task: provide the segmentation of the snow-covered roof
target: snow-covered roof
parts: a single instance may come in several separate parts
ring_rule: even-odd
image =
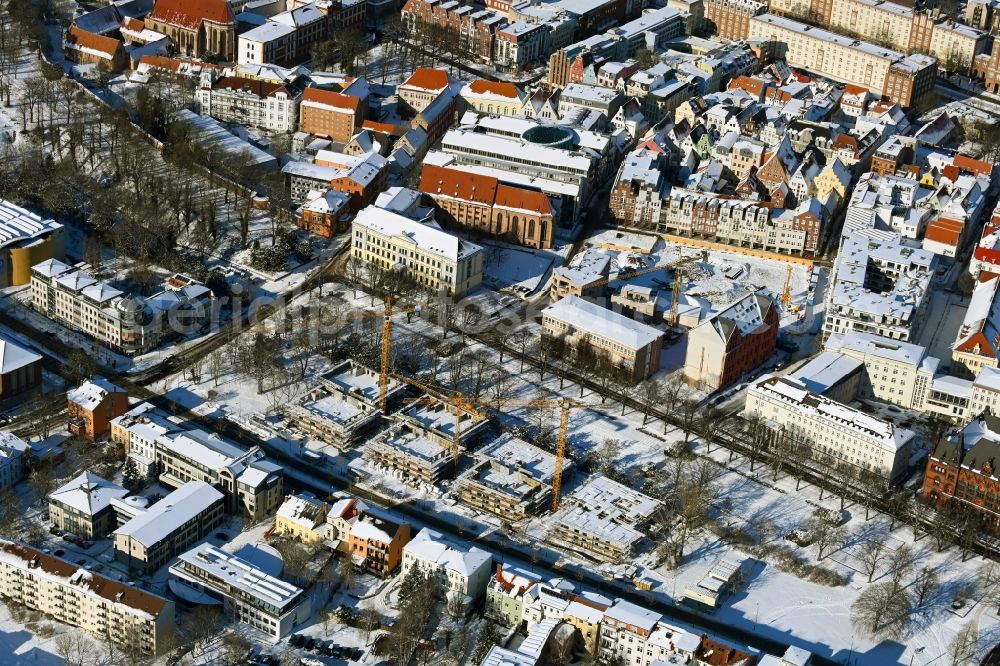
[[[69,482],[49,494],[49,500],[71,508],[87,516],[94,516],[109,507],[113,498],[121,498],[129,493],[126,489],[110,481],[101,478],[89,471],[85,471]]]
[[[367,509],[361,514],[351,527],[350,533],[351,537],[366,541],[374,541],[382,543],[391,543],[399,532],[402,525],[389,519],[382,515],[373,513],[371,509]]]
[[[78,386],[67,393],[67,399],[71,402],[86,410],[91,411],[101,404],[101,403],[108,394],[115,393],[124,393],[123,389],[115,385],[102,377],[94,377]]]
[[[655,343],[663,337],[663,331],[615,312],[579,297],[570,295],[563,298],[543,310],[543,315],[563,322],[576,329],[615,341],[632,350],[638,350]]]
[[[0,248],[11,246],[25,245],[37,238],[44,236],[54,231],[62,229],[62,225],[51,219],[44,219],[26,209],[4,200],[0,200]]]
[[[458,261],[480,250],[480,246],[465,241],[440,229],[415,221],[387,210],[369,206],[359,212],[353,223],[354,227],[361,227],[378,234],[393,237],[405,237],[422,251],[439,255],[450,261]]]
[[[177,563],[171,566],[170,571],[176,577],[183,579],[192,576],[192,582],[203,584],[230,597],[237,590],[252,599],[258,600],[278,609],[278,614],[282,614],[300,602],[303,592],[300,588],[268,574],[251,563],[207,543],[202,544],[180,555]],[[201,575],[186,573],[186,566],[191,567]]]
[[[425,527],[403,548],[404,558],[408,555],[416,558],[427,564],[432,564],[446,571],[453,571],[462,576],[469,577],[484,567],[490,568],[492,560],[490,553],[471,545],[459,544],[446,538],[440,533]]]
[[[824,351],[793,372],[789,376],[804,384],[809,390],[820,394],[824,394],[833,387],[852,375],[860,372],[864,365],[862,361],[848,355],[828,351]]]
[[[183,485],[116,530],[113,534],[127,536],[148,548],[171,536],[174,532],[193,520],[223,498],[223,494],[207,483],[196,481],[191,481]]]
[[[927,356],[926,348],[916,344],[904,342],[860,331],[850,331],[845,333],[835,333],[830,335],[825,345],[826,349],[832,351],[852,351],[911,365],[918,368],[927,367],[927,363],[933,361],[936,369],[937,359]]]
[[[25,442],[13,433],[6,431],[0,431],[0,457],[8,458],[14,455],[23,455],[29,448]]]
[[[325,523],[326,515],[324,503],[309,495],[293,495],[287,497],[277,511],[277,515],[308,529],[313,530]]]
[[[0,375],[8,374],[42,359],[41,355],[31,351],[3,337],[0,337]]]
[[[803,417],[814,418],[831,422],[889,451],[897,451],[914,437],[914,433],[907,429],[896,426],[891,422],[866,414],[860,410],[838,402],[824,396],[809,391],[803,383],[788,377],[777,377],[773,375],[766,375],[751,386],[750,391],[773,397],[795,409]]]
[[[659,613],[625,600],[619,599],[604,612],[605,621],[609,620],[639,628],[649,632],[653,630],[662,617]]]

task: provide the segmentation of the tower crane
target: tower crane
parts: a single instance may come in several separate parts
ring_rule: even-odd
[[[791,283],[793,268],[790,263],[787,267],[786,279],[781,297],[782,308],[786,311],[788,310],[792,300]]]
[[[601,403],[585,403],[569,398],[551,399],[507,400],[503,402],[504,407],[525,408],[556,408],[560,411],[555,454],[555,466],[552,482],[552,495],[551,508],[554,513],[560,506],[563,465],[566,455],[568,423],[570,410],[574,408],[601,408]],[[450,396],[446,390],[415,379],[396,374],[395,377],[421,389],[430,395],[451,403],[455,407],[456,425],[453,435],[452,449],[454,469],[457,477],[459,467],[461,430],[460,423],[460,414],[464,413],[485,418],[485,414],[477,410],[476,406],[489,407],[490,403],[480,400],[468,400],[460,392]]]

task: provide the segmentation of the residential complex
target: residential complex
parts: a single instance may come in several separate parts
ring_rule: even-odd
[[[298,128],[299,102],[302,92],[295,84],[275,83],[262,80],[231,76],[219,78],[215,69],[206,69],[202,74],[195,98],[195,109],[199,114],[208,115],[224,122],[238,123],[276,132],[291,133]]]
[[[10,487],[22,480],[25,474],[25,457],[28,450],[27,444],[14,434],[6,431],[0,431],[0,489]]]
[[[173,423],[147,403],[143,403],[111,422],[111,440],[123,446],[127,456],[134,460],[141,473],[150,478],[156,478],[167,487],[178,488],[191,481],[200,481],[211,484],[225,495],[225,510],[230,513],[245,514],[252,520],[259,520],[274,513],[284,497],[282,468],[265,459],[263,451],[256,447],[244,450],[213,433],[185,429]]]
[[[459,500],[475,508],[492,513],[508,521],[515,521],[542,513],[548,509],[551,503],[552,481],[556,468],[556,457],[506,432],[497,439],[477,451],[475,463],[458,478],[457,485],[457,496]],[[562,473],[565,477],[570,472],[570,461],[563,461]]]
[[[115,557],[126,565],[129,571],[141,574],[151,574],[166,565],[169,561],[196,542],[205,537],[222,522],[225,510],[223,494],[208,484],[200,481],[193,481],[184,484],[115,530],[113,534]]]
[[[126,294],[107,283],[93,278],[87,265],[72,267],[54,258],[31,267],[31,297],[35,310],[73,329],[83,332],[99,343],[123,354],[132,355],[144,353],[170,337],[197,330],[207,318],[212,292],[201,283],[188,276],[179,274],[168,279],[163,290],[145,298]]]
[[[603,476],[595,475],[563,500],[563,508],[552,516],[550,538],[566,544],[574,550],[599,561],[622,562],[630,558],[641,540],[645,537],[645,529],[661,511],[662,505],[659,501]]]
[[[124,646],[134,647],[141,655],[156,656],[171,647],[175,631],[175,609],[174,602],[128,584],[111,579],[31,547],[8,541],[1,541],[0,549],[0,597],[9,602],[39,611],[61,622]]]
[[[935,265],[933,253],[903,244],[895,234],[876,235],[853,233],[843,238],[834,269],[834,276],[827,303],[827,311],[824,321],[824,335],[854,331],[868,333],[905,342],[912,341],[918,333],[928,301]]]
[[[772,42],[777,50],[775,55],[783,59],[791,66],[800,67],[837,81],[863,86],[904,107],[918,105],[932,92],[937,75],[937,62],[929,56],[918,54],[911,55],[844,36],[773,14],[765,13],[750,18],[748,37]]]
[[[474,546],[467,546],[453,542],[437,532],[424,527],[403,547],[402,574],[404,578],[413,568],[427,575],[438,577],[444,588],[446,595],[454,595],[463,603],[471,603],[480,597],[484,592],[492,573],[492,555]]]
[[[85,471],[48,495],[49,519],[55,527],[65,532],[87,539],[102,538],[117,527],[113,500],[120,499],[129,494],[125,488],[97,476],[91,472]]]

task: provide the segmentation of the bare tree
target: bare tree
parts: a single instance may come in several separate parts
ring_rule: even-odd
[[[233,631],[228,631],[222,638],[222,643],[223,647],[222,656],[223,661],[231,666],[239,666],[245,662],[251,645],[248,639],[240,633]]]
[[[643,425],[645,426],[649,418],[652,411],[659,406],[663,397],[660,383],[653,379],[649,379],[639,384],[639,392],[640,400],[643,406]]]
[[[950,660],[951,666],[965,666],[969,664],[978,664],[979,660],[975,657],[978,650],[979,632],[976,620],[974,619],[967,622],[955,636],[949,646],[947,654]]]
[[[215,386],[218,386],[220,379],[225,372],[226,362],[225,355],[220,351],[217,350],[208,356],[208,366],[211,377]]]
[[[914,600],[917,608],[923,608],[928,601],[935,595],[939,587],[939,582],[938,577],[935,572],[927,567],[923,567],[914,582]]]
[[[807,525],[812,541],[817,547],[817,559],[821,561],[828,555],[831,550],[838,548],[844,543],[845,533],[844,529],[826,510],[818,509],[809,518]]]
[[[886,550],[887,543],[885,539],[881,537],[876,537],[868,540],[861,544],[857,555],[863,566],[869,583],[872,582],[874,576],[887,555]]]
[[[895,589],[891,583],[879,583],[867,587],[851,606],[851,622],[861,634],[873,638],[882,638],[897,639],[905,633],[913,610],[909,597],[904,590]]]

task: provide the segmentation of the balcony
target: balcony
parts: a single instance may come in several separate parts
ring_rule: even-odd
[[[77,416],[75,417],[71,417],[68,421],[68,428],[71,433],[78,436],[86,435],[86,420],[81,417]]]

